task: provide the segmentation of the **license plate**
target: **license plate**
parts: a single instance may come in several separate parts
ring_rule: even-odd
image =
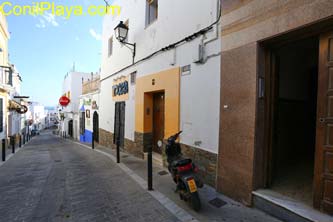
[[[194,179],[192,179],[190,180],[187,181],[191,194],[192,193],[197,191],[197,187]]]

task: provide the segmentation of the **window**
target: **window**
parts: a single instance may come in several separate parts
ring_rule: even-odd
[[[109,37],[108,46],[108,56],[110,57],[112,55],[113,49],[113,37],[111,37],[110,39]]]
[[[158,0],[147,0],[147,5],[146,9],[147,7],[146,14],[146,25],[148,25],[150,24],[156,20],[158,16]]]
[[[130,79],[131,85],[135,85],[136,81],[136,74],[137,72],[136,71],[130,74]]]
[[[0,132],[3,132],[3,100],[4,99],[0,98]]]

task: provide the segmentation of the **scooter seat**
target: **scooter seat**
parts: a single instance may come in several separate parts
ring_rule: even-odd
[[[193,162],[192,161],[191,159],[182,159],[180,160],[176,160],[171,164],[175,167],[184,166]]]

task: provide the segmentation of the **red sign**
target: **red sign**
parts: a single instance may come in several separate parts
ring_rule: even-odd
[[[61,98],[60,96],[59,103],[61,106],[66,106],[70,103],[70,99],[68,97],[64,96],[62,96]]]

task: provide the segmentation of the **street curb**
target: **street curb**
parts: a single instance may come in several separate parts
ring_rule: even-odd
[[[185,222],[200,222],[189,213],[180,207],[163,194],[158,191],[154,190],[152,191],[145,191],[147,192],[155,199],[161,203],[166,209],[180,220],[180,221]],[[147,181],[146,181],[134,172],[124,164],[122,163],[117,163],[117,167],[118,166],[128,175],[134,180],[145,190],[146,190],[147,186]],[[88,146],[77,142],[71,141],[71,142],[79,145],[85,148],[99,153],[104,155],[108,157],[115,163],[116,163],[116,158],[112,155],[108,153],[104,152],[100,150],[93,150]]]
[[[7,161],[11,158],[17,153],[21,151],[21,149],[25,146],[21,146],[21,148],[15,149],[15,153],[14,154],[12,153],[7,156],[6,155],[6,160],[5,161],[1,161],[0,163],[0,167],[4,165],[6,162],[7,164]]]
[[[22,148],[29,144],[29,142],[33,139],[32,137],[29,141],[24,144],[21,144],[21,147],[19,147],[15,148],[15,152],[14,154],[12,153],[7,156],[6,155],[6,160],[4,161],[0,161],[0,167],[2,166],[11,158],[17,153],[21,151],[21,149],[24,149]]]

